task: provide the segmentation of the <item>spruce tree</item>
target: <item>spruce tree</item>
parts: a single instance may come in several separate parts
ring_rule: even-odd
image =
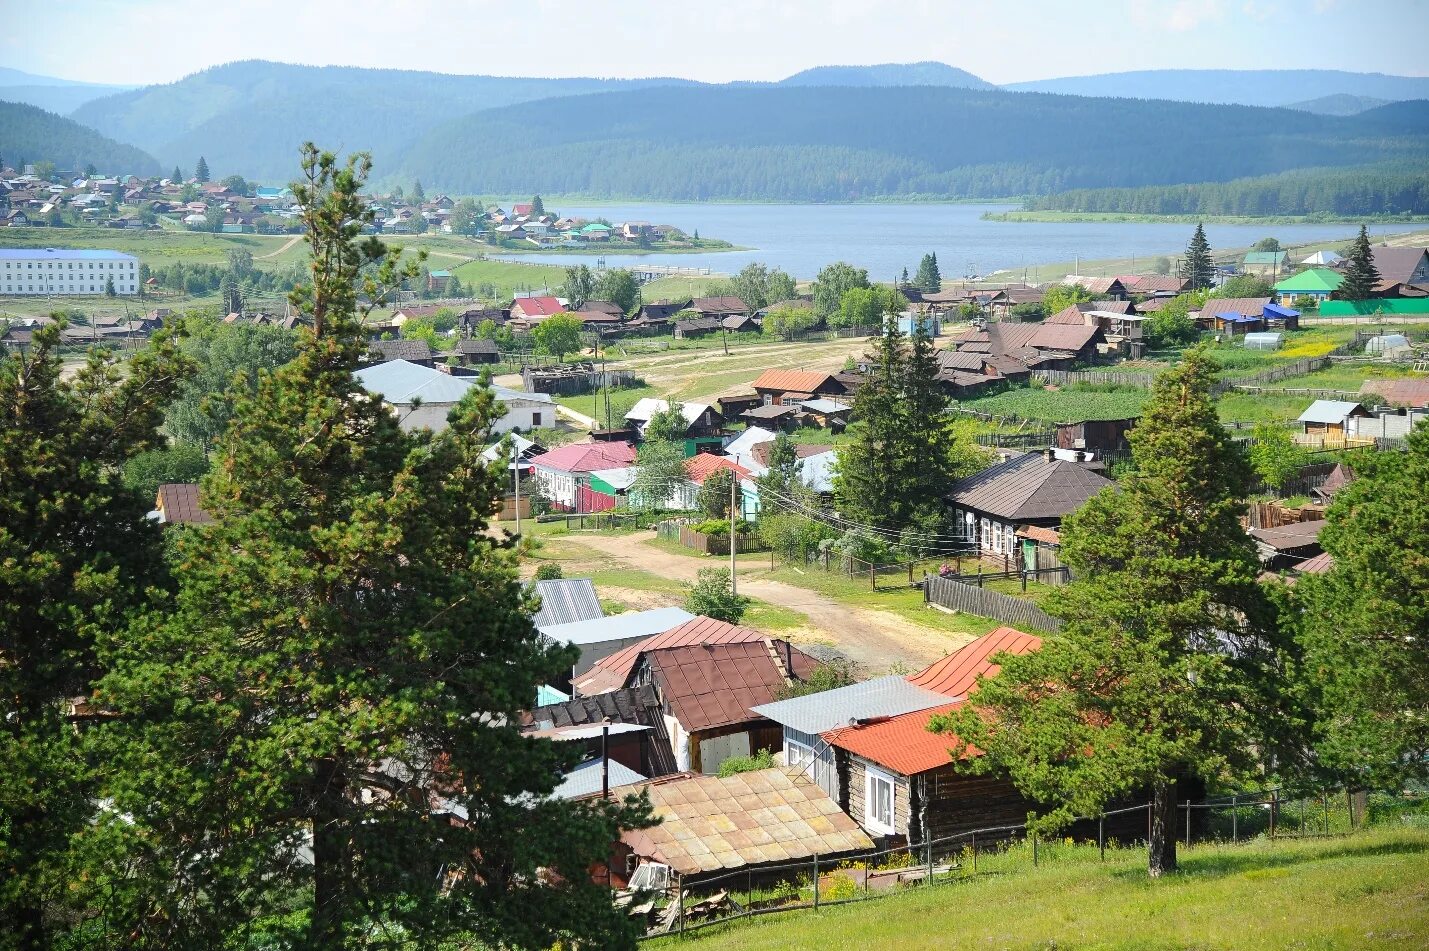
[[[922,256],[915,280],[915,285],[921,290],[927,293],[935,293],[941,288],[941,278],[935,254],[929,253]]]
[[[425,200],[425,193],[420,178],[414,181],[411,193],[411,198],[412,202],[419,204]]]
[[[1374,263],[1374,258],[1366,227],[1362,225],[1359,233],[1351,246],[1342,281],[1338,289],[1339,296],[1344,300],[1357,301],[1367,300],[1375,296],[1375,290],[1382,278]]]
[[[182,184],[183,180],[183,176],[181,170],[178,166],[175,166],[171,175],[171,181],[176,184]]]
[[[532,215],[538,217],[545,214],[545,207],[541,196],[538,194],[534,196],[532,203]]]
[[[839,513],[854,521],[900,528],[905,515],[899,480],[907,471],[904,413],[901,401],[905,364],[904,347],[905,337],[895,321],[885,320],[874,362],[854,396],[852,415],[860,422],[852,442],[840,451],[834,479],[834,489]]]
[[[195,178],[200,184],[207,183],[210,179],[210,172],[204,157],[201,155],[195,168]]]
[[[1151,401],[1132,434],[1132,466],[1117,490],[1104,490],[1062,523],[1062,554],[1077,578],[1052,605],[1066,625],[1032,654],[1004,660],[999,676],[982,682],[972,704],[936,724],[988,754],[965,762],[976,772],[1005,771],[1030,798],[1053,805],[1037,820],[1044,831],[1061,827],[1074,816],[1095,815],[1117,800],[1151,801],[1149,871],[1153,877],[1175,869],[1176,782],[1187,777],[1231,782],[1255,779],[1268,761],[1295,748],[1297,733],[1286,666],[1293,658],[1275,623],[1275,614],[1257,580],[1260,567],[1254,545],[1238,522],[1251,476],[1245,458],[1219,423],[1211,395],[1216,366],[1201,350],[1192,350],[1180,365],[1158,376]]]
[[[1204,233],[1203,224],[1199,223],[1188,245],[1180,271],[1180,276],[1189,282],[1191,291],[1210,288],[1214,273],[1214,265],[1209,244]]]
[[[86,697],[99,671],[94,642],[100,631],[117,629],[165,584],[158,527],[145,517],[155,501],[128,491],[120,481],[124,465],[141,452],[163,445],[159,430],[163,407],[187,372],[188,364],[176,351],[171,332],[163,332],[123,366],[96,350],[73,377],[61,376],[61,321],[36,330],[29,350],[0,358],[0,764],[0,934],[0,946],[30,948],[55,946],[43,909],[62,905],[73,897],[70,838],[91,819],[97,794],[82,758],[76,727],[86,716],[67,707],[72,700]]]
[[[360,196],[370,165],[364,156],[341,163],[310,145],[304,147],[304,179],[294,187],[310,247],[312,284],[296,288],[290,300],[310,320],[294,360],[260,378],[256,396],[241,398],[201,494],[215,523],[180,534],[175,551],[176,597],[103,644],[112,668],[98,694],[117,716],[96,739],[112,770],[113,819],[96,826],[96,842],[125,872],[105,879],[111,893],[93,925],[111,944],[215,948],[246,943],[254,922],[280,914],[303,931],[291,943],[316,950],[389,943],[433,948],[448,939],[481,946],[548,947],[555,942],[630,947],[629,927],[589,875],[621,828],[644,815],[635,805],[554,800],[549,793],[578,753],[520,736],[516,726],[540,684],[570,668],[575,652],[546,643],[533,628],[510,540],[488,531],[506,476],[480,457],[498,412],[489,389],[477,387],[451,412],[444,432],[404,432],[390,408],[358,387],[352,375],[365,348],[357,294],[377,304],[410,273],[378,238],[360,236],[372,215]]]

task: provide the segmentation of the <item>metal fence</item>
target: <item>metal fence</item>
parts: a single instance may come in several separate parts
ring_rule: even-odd
[[[1029,601],[971,584],[951,578],[930,575],[924,582],[924,601],[947,609],[994,619],[1021,628],[1029,627],[1048,632],[1055,632],[1061,630],[1062,622]],[[1021,572],[1007,572],[1003,577],[1016,578],[1021,576]],[[1050,569],[1064,573],[1066,569]]]
[[[1151,803],[1144,803],[1074,820],[1069,834],[1044,837],[1022,824],[981,828],[912,844],[899,844],[854,855],[814,856],[775,865],[742,868],[688,883],[675,875],[666,894],[627,895],[621,900],[632,915],[645,918],[648,928],[642,940],[684,933],[755,916],[826,907],[880,898],[911,888],[964,882],[982,875],[1019,874],[1045,865],[1106,863],[1107,854],[1145,849],[1149,836],[1117,839],[1116,829],[1150,829]],[[1234,845],[1251,840],[1297,839],[1347,835],[1365,826],[1365,795],[1344,790],[1300,792],[1272,789],[1175,804],[1176,820],[1167,832],[1181,845],[1216,843]]]

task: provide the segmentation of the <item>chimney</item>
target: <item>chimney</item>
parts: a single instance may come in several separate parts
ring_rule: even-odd
[[[1043,450],[1044,459],[1048,462],[1054,461],[1055,457],[1055,449],[1052,447],[1048,447]]]

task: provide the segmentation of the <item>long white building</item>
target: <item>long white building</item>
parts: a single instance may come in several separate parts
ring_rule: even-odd
[[[135,295],[139,290],[138,259],[132,255],[111,250],[79,250],[44,248],[0,249],[0,293],[7,295],[62,296],[103,295],[108,281],[112,280],[116,295]]]

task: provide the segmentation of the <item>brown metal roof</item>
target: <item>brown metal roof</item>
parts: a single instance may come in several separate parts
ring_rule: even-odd
[[[683,876],[802,859],[815,855],[831,857],[873,848],[871,840],[822,788],[802,776],[796,779],[779,769],[767,769],[721,778],[714,776],[678,776],[655,781],[640,787],[629,787],[629,792],[647,791],[658,824],[650,828],[625,832],[621,838],[636,854],[667,864]]]
[[[1291,553],[1312,547],[1318,546],[1318,536],[1327,523],[1325,519],[1317,519],[1268,528],[1250,529],[1249,533],[1260,543],[1278,552]]]
[[[208,524],[214,521],[213,517],[199,505],[199,487],[195,484],[171,484],[159,486],[156,501],[156,508],[161,512],[164,524]]]
[[[757,390],[764,389],[783,391],[796,391],[812,393],[816,392],[830,381],[832,374],[819,372],[793,370],[771,369],[763,372],[751,385]]]
[[[1045,325],[1036,328],[1035,333],[1026,341],[1027,345],[1040,350],[1052,349],[1069,351],[1074,353],[1080,351],[1093,341],[1101,332],[1099,326]]]
[[[646,653],[652,676],[669,711],[688,732],[699,731],[761,719],[750,707],[773,701],[795,679],[807,678],[817,664],[815,660],[782,640],[762,640],[716,644],[706,643],[653,650]]]
[[[1264,306],[1271,303],[1271,298],[1267,297],[1260,298],[1210,298],[1201,307],[1200,313],[1204,318],[1222,314],[1238,314],[1258,317],[1262,315]]]
[[[721,296],[719,297],[710,297],[696,298],[691,301],[689,307],[706,315],[723,315],[748,313],[748,305],[740,298],[736,296]]]
[[[1398,379],[1385,379],[1367,380],[1361,385],[1360,392],[1366,394],[1375,394],[1381,396],[1387,403],[1412,407],[1422,407],[1429,406],[1429,379],[1400,378]]]
[[[1076,463],[1059,459],[1047,460],[1042,453],[1030,453],[1014,457],[954,484],[947,497],[958,505],[1012,521],[1060,518],[1074,511],[1103,488],[1114,485],[1112,481]]]
[[[1087,321],[1084,315],[1095,308],[1091,303],[1085,302],[1071,305],[1045,319],[1043,326],[1054,325],[1083,326],[1087,325]]]
[[[582,680],[573,685],[581,696],[621,689],[645,652],[664,648],[707,643],[715,644],[763,640],[765,635],[751,628],[735,626],[709,617],[701,616],[625,648],[598,661]]]
[[[1426,253],[1426,248],[1374,246],[1372,252],[1375,268],[1380,273],[1382,287],[1400,283],[1411,283],[1415,271],[1423,260]]]

